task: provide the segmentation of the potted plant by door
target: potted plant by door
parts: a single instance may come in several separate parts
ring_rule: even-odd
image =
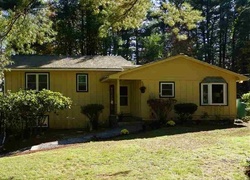
[[[145,93],[146,87],[144,86],[142,86],[138,89],[140,89],[141,93]]]

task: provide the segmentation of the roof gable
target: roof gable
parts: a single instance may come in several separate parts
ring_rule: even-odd
[[[166,59],[153,62],[143,65],[137,68],[132,69],[127,71],[125,71],[110,75],[108,78],[109,79],[118,79],[125,76],[128,74],[135,72],[141,71],[147,68],[152,68],[155,66],[160,65],[164,63],[166,64],[173,61],[183,60],[198,64],[202,66],[206,67],[214,71],[216,71],[224,73],[231,76],[234,76],[237,81],[245,81],[249,79],[249,78],[240,74],[224,69],[214,65],[209,64],[193,58],[189,57],[185,55],[178,55]]]

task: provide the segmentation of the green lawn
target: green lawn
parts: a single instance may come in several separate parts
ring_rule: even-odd
[[[214,130],[207,128],[196,126],[194,127],[171,127],[143,133],[136,135],[129,135],[112,141],[94,142],[80,144],[58,149],[10,157],[5,157],[0,159],[0,179],[165,179],[169,180],[182,179],[192,180],[221,179],[237,179],[241,180],[248,179],[244,173],[247,157],[250,157],[250,127],[220,129]]]

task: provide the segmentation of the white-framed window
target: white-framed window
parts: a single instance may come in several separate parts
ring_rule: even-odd
[[[82,74],[77,74],[76,77],[76,91],[79,92],[88,92],[88,74],[86,74],[80,73]]]
[[[120,86],[120,106],[128,106],[128,86]]]
[[[227,105],[227,83],[201,83],[201,105]]]
[[[160,90],[159,94],[160,92],[160,97],[164,98],[164,97],[168,98],[172,98],[175,97],[175,83],[173,82],[160,82],[159,86],[160,84],[159,90]]]
[[[32,90],[41,91],[43,89],[49,89],[49,73],[26,73],[26,81],[25,88],[28,90]]]

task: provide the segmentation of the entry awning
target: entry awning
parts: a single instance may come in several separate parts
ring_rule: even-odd
[[[220,77],[205,77],[202,81],[201,83],[226,83],[226,80],[224,78]]]

